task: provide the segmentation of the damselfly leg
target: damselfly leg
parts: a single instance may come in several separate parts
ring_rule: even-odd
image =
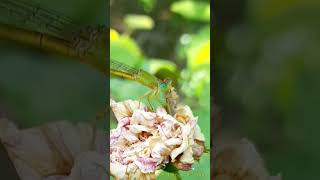
[[[143,95],[138,98],[139,104],[145,97],[146,99],[148,104],[151,110],[154,111],[154,108],[151,102],[156,96],[157,92],[156,88],[155,90],[152,90],[147,92]]]

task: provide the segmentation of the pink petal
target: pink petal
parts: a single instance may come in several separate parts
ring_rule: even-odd
[[[135,159],[135,163],[143,173],[150,173],[155,172],[155,169],[157,165],[158,160],[154,158],[140,157],[138,157],[136,161]]]

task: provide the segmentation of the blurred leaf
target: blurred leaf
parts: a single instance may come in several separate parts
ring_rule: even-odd
[[[179,171],[179,173],[181,177],[181,179],[185,180],[186,179],[194,180],[195,179],[210,179],[210,170],[207,168],[210,167],[210,156],[208,153],[204,153],[206,154],[203,154],[199,162],[195,162],[192,167],[193,167],[193,170],[187,171]],[[159,180],[172,180],[176,179],[176,175],[174,173],[161,170],[161,171],[159,175],[156,179]],[[206,127],[208,127],[210,128],[207,123]],[[208,138],[206,141],[210,141]]]
[[[113,78],[111,79],[110,80],[110,84],[111,98],[115,98],[113,99],[117,101],[122,101],[128,99],[136,99],[136,100],[146,92],[149,90],[145,87],[136,82],[117,78]],[[128,92],[128,89],[130,89],[130,92]]]
[[[161,69],[160,69],[154,74],[157,78],[161,79],[170,78],[168,79],[172,80],[172,85],[175,86],[178,84],[178,80],[180,75],[180,73],[176,71],[177,72],[173,72],[167,69],[163,68]]]
[[[139,0],[139,1],[142,5],[145,11],[148,12],[152,11],[156,3],[156,0]]]
[[[196,69],[197,68],[205,65],[206,66],[210,65],[210,26],[204,26],[195,34],[191,35],[187,35],[185,34],[181,36],[180,41],[180,51],[181,51],[186,54],[186,57],[188,61],[188,67],[192,69]],[[188,40],[183,40],[181,39],[186,39],[186,35]]]
[[[204,41],[210,39],[210,25],[207,25],[202,27],[196,32],[197,33],[193,35],[192,40],[193,43]]]
[[[208,89],[210,86],[210,75],[209,77],[210,72],[210,68],[208,65],[207,68],[203,69],[199,69],[196,71],[186,70],[188,69],[183,70],[181,74],[182,82],[181,90],[185,93],[187,97],[195,97],[199,98],[203,93],[204,88],[205,89]]]
[[[174,87],[177,83],[179,76],[180,76],[176,66],[172,61],[161,59],[157,59],[151,58],[153,59],[148,60],[145,67],[143,68],[145,69],[152,74],[153,74],[160,79],[170,78],[172,80],[172,84]]]
[[[172,173],[174,173],[179,171],[172,163],[168,163],[163,170],[164,171]]]
[[[210,20],[210,4],[208,3],[203,2],[186,0],[187,1],[181,1],[175,2],[172,4],[171,5],[170,10],[175,13],[180,15],[187,19],[201,21],[209,22]]]
[[[139,100],[146,105],[149,105],[148,101],[147,103],[147,98],[139,99],[141,97],[146,93],[150,91],[150,89],[144,86],[137,82],[123,79],[117,78],[114,78],[110,79],[110,86],[111,98],[112,98],[117,101],[122,101],[130,99],[135,100]],[[158,107],[160,106],[159,102],[156,101],[156,99],[152,99],[151,103],[154,107]]]
[[[175,72],[177,69],[176,65],[172,62],[167,60],[159,59],[151,59],[148,61],[149,69],[148,71],[153,74],[154,74],[161,69],[168,69],[170,71]]]
[[[112,42],[118,40],[120,35],[119,34],[116,30],[111,28],[110,31],[110,41]]]
[[[195,47],[190,49],[188,53],[188,57],[189,63],[192,68],[195,68],[199,66],[207,64],[208,66],[210,63],[210,40],[209,40],[205,42],[200,44],[198,47],[196,45]]]
[[[110,115],[110,129],[115,129],[117,126],[117,122],[116,124],[117,120],[111,116],[111,113]]]
[[[152,18],[146,15],[130,14],[128,15],[126,15],[124,19],[124,22],[130,30],[144,29],[149,30],[153,28],[154,26],[154,22]]]
[[[140,65],[143,61],[143,55],[141,50],[137,43],[131,38],[129,36],[125,35],[121,35],[119,38],[113,41],[111,41],[110,46],[110,52],[111,59],[124,63],[128,65],[136,67]]]

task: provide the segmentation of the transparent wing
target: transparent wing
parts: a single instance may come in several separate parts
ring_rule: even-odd
[[[6,24],[13,25],[17,27],[46,34],[48,34],[67,41],[81,54],[86,53],[92,49],[96,48],[97,43],[103,34],[107,32],[106,26],[85,27],[75,22],[70,18],[64,16],[53,10],[43,8],[38,4],[20,0],[0,0],[0,22]]]
[[[111,59],[110,65],[110,69],[121,72],[132,75],[133,76],[135,76],[139,74],[139,70],[132,67],[126,65],[122,63],[112,60]]]
[[[4,23],[31,30],[36,30],[43,33],[47,33],[55,36],[62,37],[69,37],[76,32],[80,31],[82,27],[70,19],[62,15],[55,11],[42,8],[37,4],[19,0],[0,0],[0,19],[2,23]]]

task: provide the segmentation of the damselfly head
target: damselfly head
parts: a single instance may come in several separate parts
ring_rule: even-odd
[[[161,84],[160,82],[160,87],[162,91],[166,92],[166,91],[170,90],[170,89],[172,86],[172,80],[168,78],[164,78],[166,79],[162,80]]]

